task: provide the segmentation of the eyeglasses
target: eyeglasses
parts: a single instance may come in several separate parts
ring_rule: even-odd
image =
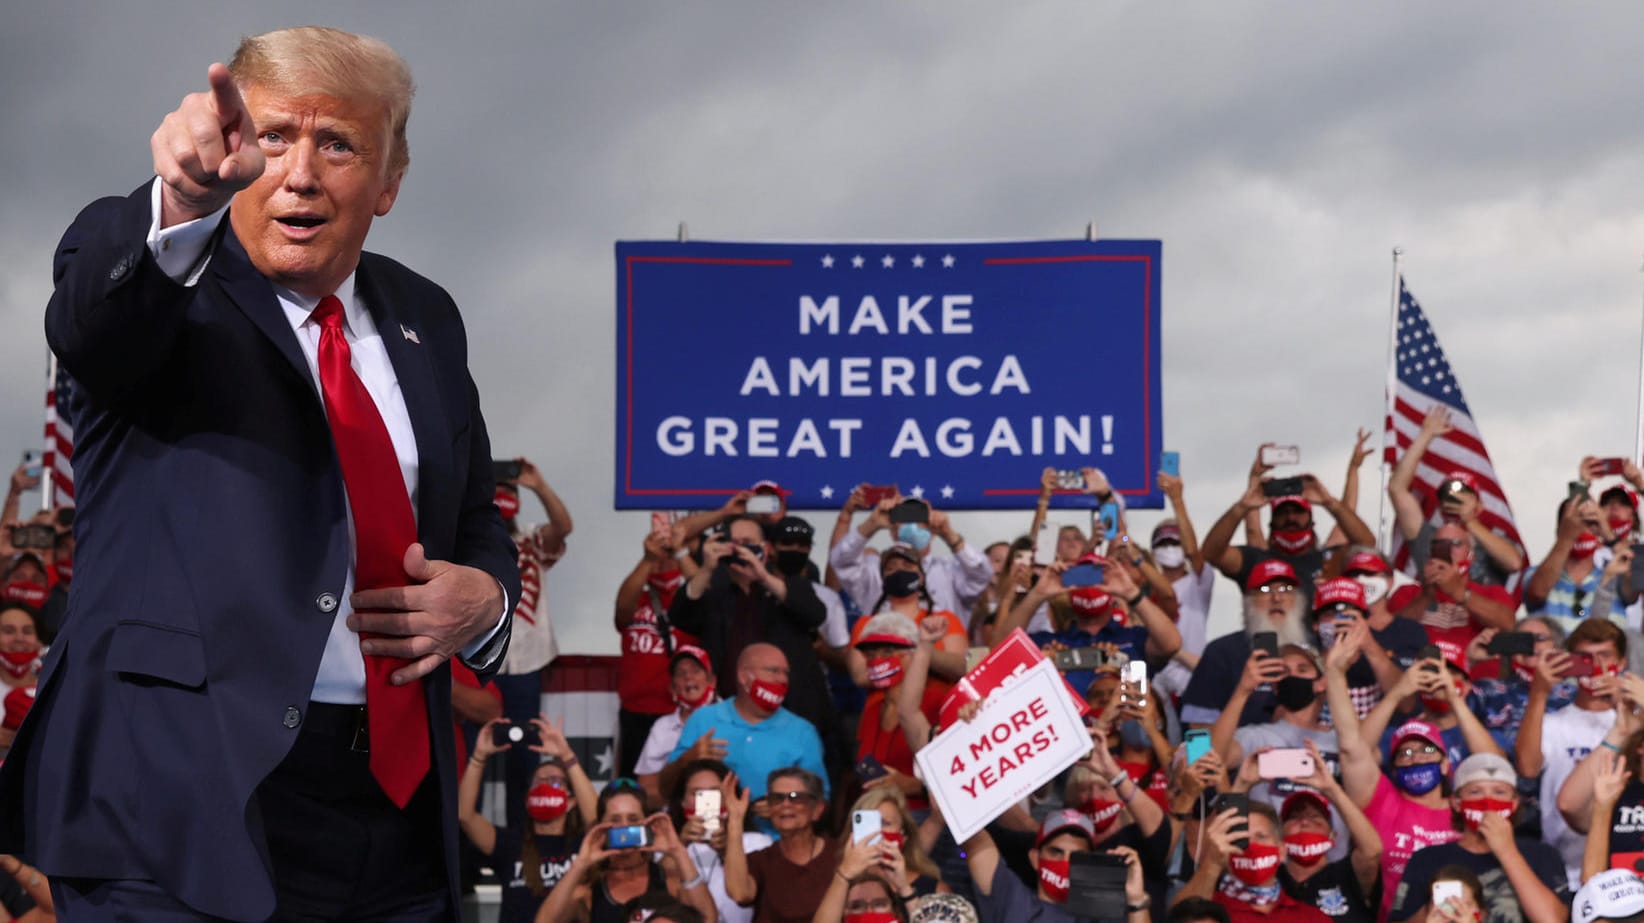
[[[1401,747],[1396,751],[1395,756],[1410,759],[1423,755],[1431,755],[1440,753],[1439,748],[1430,743],[1424,743],[1420,745],[1409,745]]]
[[[1295,593],[1297,589],[1296,584],[1286,583],[1268,583],[1257,588],[1258,592],[1264,594],[1272,594]]]
[[[869,912],[893,912],[895,906],[887,896],[865,901],[851,901],[846,904],[845,909],[846,914],[859,914]]]
[[[808,792],[803,791],[783,792],[773,792],[767,792],[765,797],[768,803],[774,806],[786,803],[814,800],[816,796]]]

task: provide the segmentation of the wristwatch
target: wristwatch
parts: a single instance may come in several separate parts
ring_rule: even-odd
[[[1149,909],[1151,905],[1151,896],[1144,896],[1141,903],[1133,905],[1127,903],[1125,908],[1127,912],[1140,912]]]

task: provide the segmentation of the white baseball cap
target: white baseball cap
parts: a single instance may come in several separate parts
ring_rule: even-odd
[[[1610,869],[1602,872],[1587,881],[1576,894],[1572,906],[1573,914],[1572,923],[1593,923],[1598,920],[1620,920],[1644,913],[1644,881],[1634,872],[1623,869]]]

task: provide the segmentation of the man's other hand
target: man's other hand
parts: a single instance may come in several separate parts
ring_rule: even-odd
[[[412,585],[359,591],[351,598],[356,611],[347,619],[350,630],[386,636],[362,640],[363,654],[403,658],[408,664],[391,675],[394,684],[404,684],[427,675],[470,642],[495,627],[502,615],[503,595],[497,580],[485,571],[444,561],[427,560],[422,544],[414,543],[405,551],[404,570]]]

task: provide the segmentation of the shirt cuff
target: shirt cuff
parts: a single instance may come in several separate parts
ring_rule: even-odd
[[[174,281],[189,286],[196,284],[209,261],[207,250],[226,206],[204,217],[161,229],[161,195],[160,180],[156,177],[151,190],[151,224],[146,240],[149,249],[162,271]]]
[[[490,631],[466,645],[459,652],[461,658],[465,661],[471,660],[476,654],[492,641],[502,629],[512,611],[507,592],[499,580],[499,587],[502,591],[503,599],[502,615]]]

